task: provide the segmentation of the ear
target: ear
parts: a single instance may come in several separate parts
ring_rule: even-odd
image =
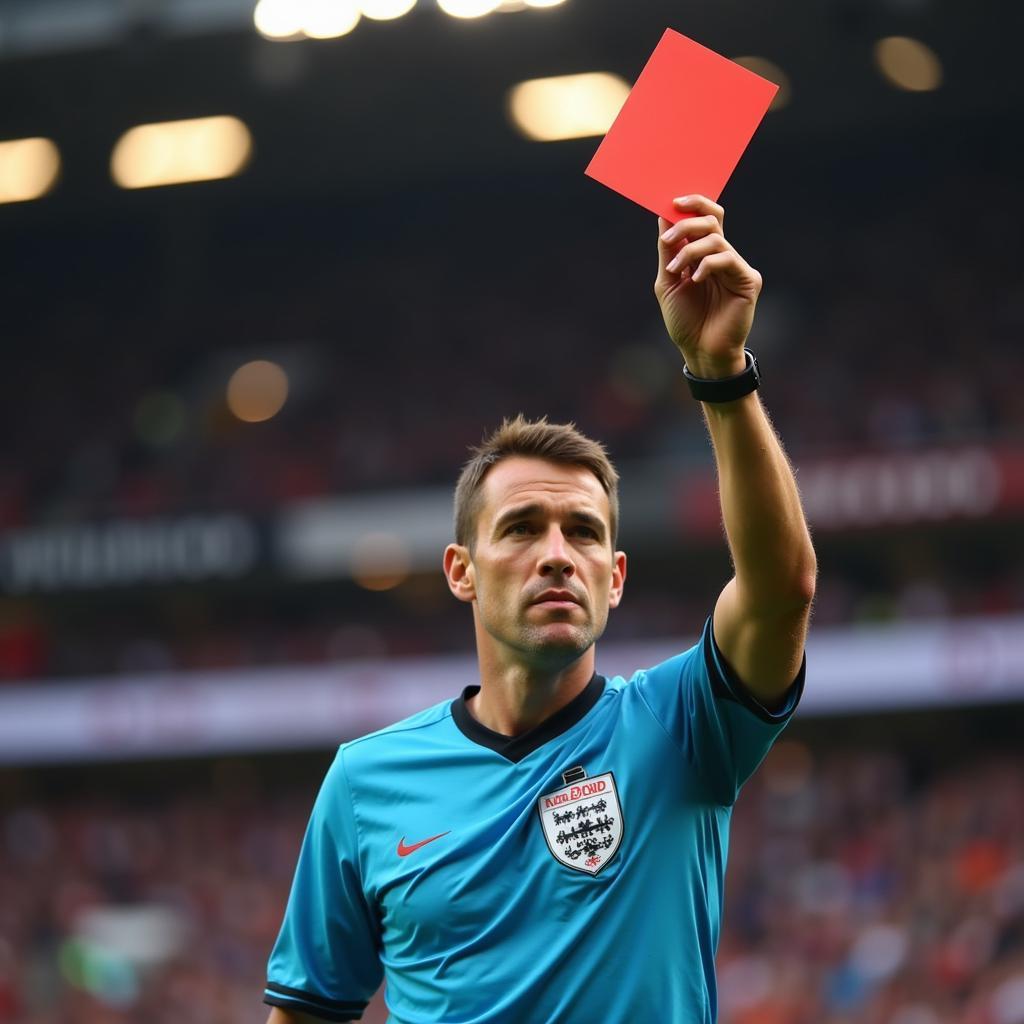
[[[609,594],[609,608],[617,608],[622,598],[627,571],[627,557],[624,551],[614,552],[612,572],[612,582]]]
[[[469,602],[474,601],[476,596],[473,565],[468,548],[457,544],[449,544],[445,550],[443,558],[443,568],[449,588],[455,597],[460,601]]]

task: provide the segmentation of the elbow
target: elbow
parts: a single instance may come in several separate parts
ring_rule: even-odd
[[[801,603],[809,607],[813,602],[816,593],[817,571],[817,562],[813,549],[809,549],[807,560],[797,577],[797,590]]]
[[[794,599],[798,606],[808,608],[812,605],[816,593],[817,571],[817,560],[813,549],[809,545],[805,557],[800,563],[794,577]]]
[[[804,610],[808,610],[812,605],[814,600],[816,587],[816,578],[813,574],[801,580],[796,595],[795,603],[798,608]]]
[[[795,615],[805,615],[813,603],[816,591],[817,563],[813,548],[809,542],[805,548],[778,554],[775,559],[759,565],[746,566],[736,564],[736,580],[742,605],[757,617],[767,619],[782,618],[789,619]]]
[[[750,579],[738,572],[735,579],[741,605],[751,617],[763,621],[787,622],[795,619],[803,619],[808,616],[815,596],[817,570],[813,560],[807,564],[787,566],[784,571],[778,571],[761,577],[758,585],[752,585]]]
[[[807,615],[813,603],[815,592],[815,579],[813,575],[796,577],[765,600],[765,606],[771,609],[767,617],[790,619],[795,615],[800,616]]]
[[[813,550],[809,550],[806,557],[795,562],[784,583],[776,589],[775,600],[776,607],[787,614],[793,612],[805,612],[811,607],[816,593],[817,565]]]

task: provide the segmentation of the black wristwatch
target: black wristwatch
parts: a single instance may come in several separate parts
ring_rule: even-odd
[[[693,397],[701,402],[718,403],[733,401],[750,393],[760,386],[761,378],[758,363],[752,352],[744,349],[747,363],[744,370],[732,376],[719,379],[708,379],[695,377],[684,364],[683,373]]]

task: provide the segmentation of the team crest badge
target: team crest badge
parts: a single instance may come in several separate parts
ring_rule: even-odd
[[[555,858],[567,867],[596,876],[613,858],[621,843],[623,832],[622,813],[612,771],[589,779],[582,769],[578,767],[562,775],[566,785],[539,798],[538,807],[543,833],[549,849]]]

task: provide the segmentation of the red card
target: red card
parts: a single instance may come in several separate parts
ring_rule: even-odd
[[[682,217],[671,201],[681,195],[702,194],[716,201],[774,97],[778,86],[673,30],[667,29],[587,168],[586,174],[673,223]]]

